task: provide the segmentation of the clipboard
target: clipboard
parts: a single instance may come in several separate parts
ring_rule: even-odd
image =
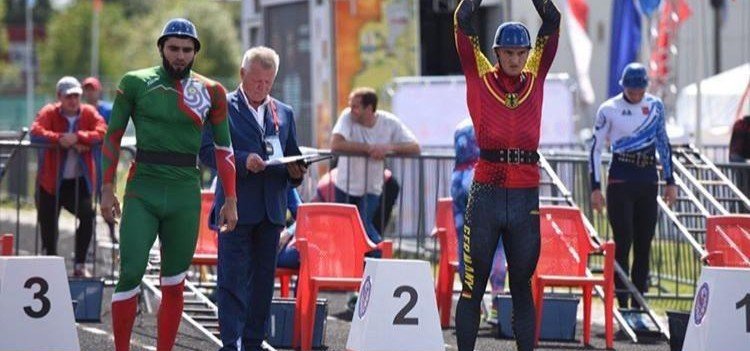
[[[278,159],[264,161],[266,166],[285,165],[291,163],[299,162],[303,162],[305,166],[321,161],[326,160],[333,158],[333,155],[321,155],[316,153],[316,154],[299,155],[283,157]]]

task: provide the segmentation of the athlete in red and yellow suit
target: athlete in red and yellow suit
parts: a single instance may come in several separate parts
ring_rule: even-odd
[[[467,104],[475,129],[480,152],[466,213],[463,241],[463,256],[465,267],[462,277],[463,287],[456,314],[456,329],[459,351],[473,351],[478,328],[481,303],[498,240],[502,238],[507,257],[511,292],[513,300],[513,324],[519,350],[532,350],[534,342],[535,316],[530,281],[538,260],[540,244],[538,207],[539,168],[537,164],[544,82],[555,55],[558,44],[560,13],[550,0],[532,0],[543,22],[534,45],[520,74],[508,75],[501,64],[492,65],[481,52],[477,32],[469,22],[479,8],[481,0],[462,0],[455,12],[455,42],[467,83]],[[522,47],[511,44],[515,50],[531,47],[527,29],[521,23],[513,23],[516,29],[523,29]],[[502,39],[502,25],[495,40],[496,55],[500,55],[506,44]]]

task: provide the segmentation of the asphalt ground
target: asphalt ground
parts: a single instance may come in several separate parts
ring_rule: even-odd
[[[114,340],[112,335],[110,305],[113,288],[107,286],[104,290],[100,323],[78,323],[77,328],[81,350],[85,351],[114,350]],[[347,293],[324,293],[320,296],[328,300],[328,316],[326,325],[325,344],[328,350],[346,350],[346,344],[351,321],[351,313],[346,309]],[[0,211],[0,232],[20,232],[20,254],[25,255],[33,254],[38,244],[35,225],[36,212],[26,210],[21,213],[18,231],[16,231],[16,211]],[[592,329],[591,346],[584,346],[580,343],[582,330],[580,319],[577,324],[575,342],[557,342],[541,341],[537,350],[605,350],[603,319],[600,306],[595,305],[592,309],[594,323]],[[153,309],[152,313],[140,312],[133,329],[131,351],[156,350],[156,312],[158,300],[152,299]],[[218,350],[220,347],[187,323],[182,322],[174,350],[192,350],[201,351]],[[513,340],[496,339],[494,327],[483,322],[480,329],[475,350],[488,351],[516,350]],[[615,349],[625,351],[670,351],[668,342],[662,339],[641,339],[639,344],[634,344],[622,334],[616,332]],[[64,213],[61,217],[59,251],[66,259],[68,270],[72,270],[72,256],[74,219]],[[111,265],[108,234],[105,226],[100,222],[97,228],[100,246],[97,252],[97,275],[105,275],[109,273]],[[457,350],[455,332],[452,323],[450,328],[442,331],[446,350]],[[89,266],[90,271],[95,267]]]
[[[326,325],[325,343],[328,350],[346,350],[346,344],[352,316],[346,309],[347,293],[325,293],[321,296],[327,299],[329,312]],[[104,296],[101,323],[79,323],[77,327],[81,350],[114,350],[114,341],[111,330],[111,317],[109,305],[112,289],[107,287]],[[156,316],[154,308],[154,314],[140,313],[136,321],[132,337],[131,351],[156,350]],[[585,347],[580,343],[582,330],[579,319],[575,342],[556,342],[542,341],[536,350],[605,350],[604,326],[595,322],[592,329],[592,338],[590,347]],[[211,341],[187,323],[182,322],[174,351],[201,351],[218,350],[219,346]],[[516,350],[513,340],[500,339],[494,338],[495,332],[492,326],[483,322],[477,339],[476,350],[485,351],[495,351]],[[666,351],[670,349],[668,343],[661,339],[644,340],[638,344],[634,344],[623,336],[618,334],[615,341],[615,349],[623,351]],[[456,350],[455,328],[443,329],[443,336],[446,350]],[[154,306],[159,302],[155,299]]]

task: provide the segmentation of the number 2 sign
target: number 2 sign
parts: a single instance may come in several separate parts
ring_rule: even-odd
[[[385,260],[368,258],[352,323],[347,344],[347,350],[360,351],[386,350],[393,351],[444,351],[444,342],[438,319],[437,307],[434,289],[434,282],[430,273],[429,262],[417,260]]]
[[[80,351],[74,318],[71,298],[63,258],[59,257],[30,257],[0,257],[0,327],[0,351],[21,350]]]

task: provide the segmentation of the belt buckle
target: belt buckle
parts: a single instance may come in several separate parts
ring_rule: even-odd
[[[512,149],[507,149],[508,157],[508,163],[511,164],[520,164],[520,149],[518,148],[510,148]]]
[[[637,154],[636,155],[636,164],[637,166],[642,168],[647,166],[647,159],[643,154],[639,153]]]

